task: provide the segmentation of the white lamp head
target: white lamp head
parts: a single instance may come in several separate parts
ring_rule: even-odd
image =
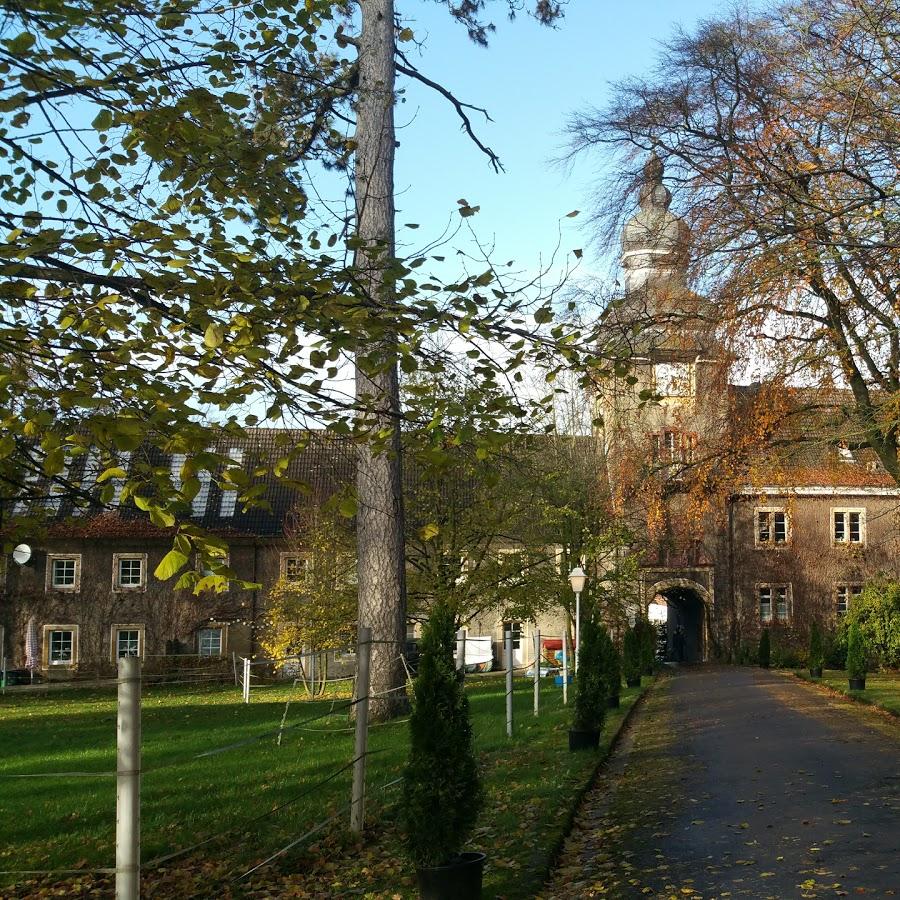
[[[26,544],[19,544],[14,549],[12,553],[13,560],[20,566],[27,564],[32,555],[32,550],[30,546]]]
[[[581,566],[576,566],[571,571],[568,577],[571,586],[574,593],[579,594],[582,592],[587,579],[587,576],[584,570]]]

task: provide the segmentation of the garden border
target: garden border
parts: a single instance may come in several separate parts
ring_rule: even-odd
[[[581,788],[575,794],[565,822],[564,828],[554,846],[550,848],[547,859],[547,864],[541,883],[542,887],[546,884],[558,864],[567,841],[573,831],[578,811],[581,807],[587,794],[595,787],[601,774],[619,745],[627,728],[631,723],[634,716],[651,691],[655,690],[664,678],[671,677],[662,669],[653,676],[653,681],[642,689],[623,718],[618,729]]]
[[[821,692],[867,708],[885,717],[894,724],[900,723],[900,713],[869,699],[835,688],[830,685],[812,677],[802,671],[796,670],[790,670],[789,675],[801,682],[814,686]]]

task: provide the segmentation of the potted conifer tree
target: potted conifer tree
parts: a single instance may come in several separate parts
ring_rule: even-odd
[[[607,707],[607,692],[602,665],[601,650],[600,628],[590,617],[582,623],[581,629],[576,686],[575,707],[573,725],[569,732],[569,750],[597,749]]]
[[[641,618],[636,622],[635,629],[639,638],[641,665],[641,675],[653,675],[656,653],[656,630],[647,618]]]
[[[853,622],[849,629],[847,647],[847,660],[846,665],[850,690],[864,690],[866,686],[866,673],[867,665],[865,641],[857,623]]]
[[[626,631],[623,640],[622,668],[627,687],[639,687],[641,682],[641,662],[639,637],[634,628],[628,627]]]
[[[821,679],[824,661],[824,655],[822,637],[817,621],[813,621],[810,629],[809,650],[809,669],[811,677]]]
[[[758,663],[761,668],[769,668],[771,659],[771,646],[769,628],[764,628],[760,638],[758,652]]]
[[[619,652],[605,627],[601,628],[600,633],[602,665],[607,692],[608,708],[619,708],[620,704],[621,680],[621,661]]]
[[[432,613],[419,643],[419,669],[414,684],[414,699],[410,722],[410,752],[403,779],[402,816],[407,850],[417,869],[421,900],[478,900],[481,896],[481,884],[485,857],[484,853],[460,852],[474,825],[482,802],[482,791],[475,757],[467,696],[455,666],[456,632],[453,612],[445,605],[438,605]]]

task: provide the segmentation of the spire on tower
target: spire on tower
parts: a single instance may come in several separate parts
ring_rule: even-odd
[[[672,195],[663,183],[664,163],[653,150],[644,165],[642,182],[639,193],[639,211],[624,225],[622,264],[625,271],[626,291],[631,292],[644,287],[686,288],[687,265],[689,256],[690,234],[689,227],[669,210]]]

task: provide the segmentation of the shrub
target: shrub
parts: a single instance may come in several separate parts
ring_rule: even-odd
[[[602,669],[608,698],[615,698],[620,695],[621,687],[621,665],[620,654],[606,629],[601,627],[600,634]]]
[[[622,664],[623,675],[627,681],[633,681],[639,679],[641,674],[641,661],[639,637],[633,628],[630,627],[626,629],[623,641]]]
[[[599,730],[603,724],[607,706],[607,691],[604,675],[600,633],[602,629],[591,619],[587,619],[581,625],[573,727],[584,731]]]
[[[813,621],[810,629],[808,666],[812,670],[821,669],[824,665],[824,652],[821,632],[817,622]]]
[[[847,647],[847,628],[842,624],[833,631],[826,633],[823,642],[823,654],[825,667],[836,669],[846,669]]]
[[[761,668],[769,668],[771,656],[771,646],[769,628],[764,628],[760,638],[758,652],[758,663]]]
[[[641,674],[653,675],[656,653],[656,640],[657,636],[655,627],[647,619],[641,618],[635,623],[635,631],[638,636],[640,648],[640,664]]]
[[[474,754],[468,700],[455,666],[456,633],[453,613],[443,604],[434,608],[421,637],[418,675],[414,683],[414,702],[410,720],[410,753],[404,773],[401,813],[407,849],[414,863],[421,868],[442,865],[458,854],[474,825],[482,800],[481,786]]]
[[[862,678],[866,675],[867,666],[865,641],[858,623],[852,622],[848,631],[847,654],[847,674],[849,678]]]
[[[853,598],[846,617],[848,624],[857,623],[863,639],[875,663],[881,666],[892,668],[900,668],[900,582],[882,578],[867,584],[861,595]]]

